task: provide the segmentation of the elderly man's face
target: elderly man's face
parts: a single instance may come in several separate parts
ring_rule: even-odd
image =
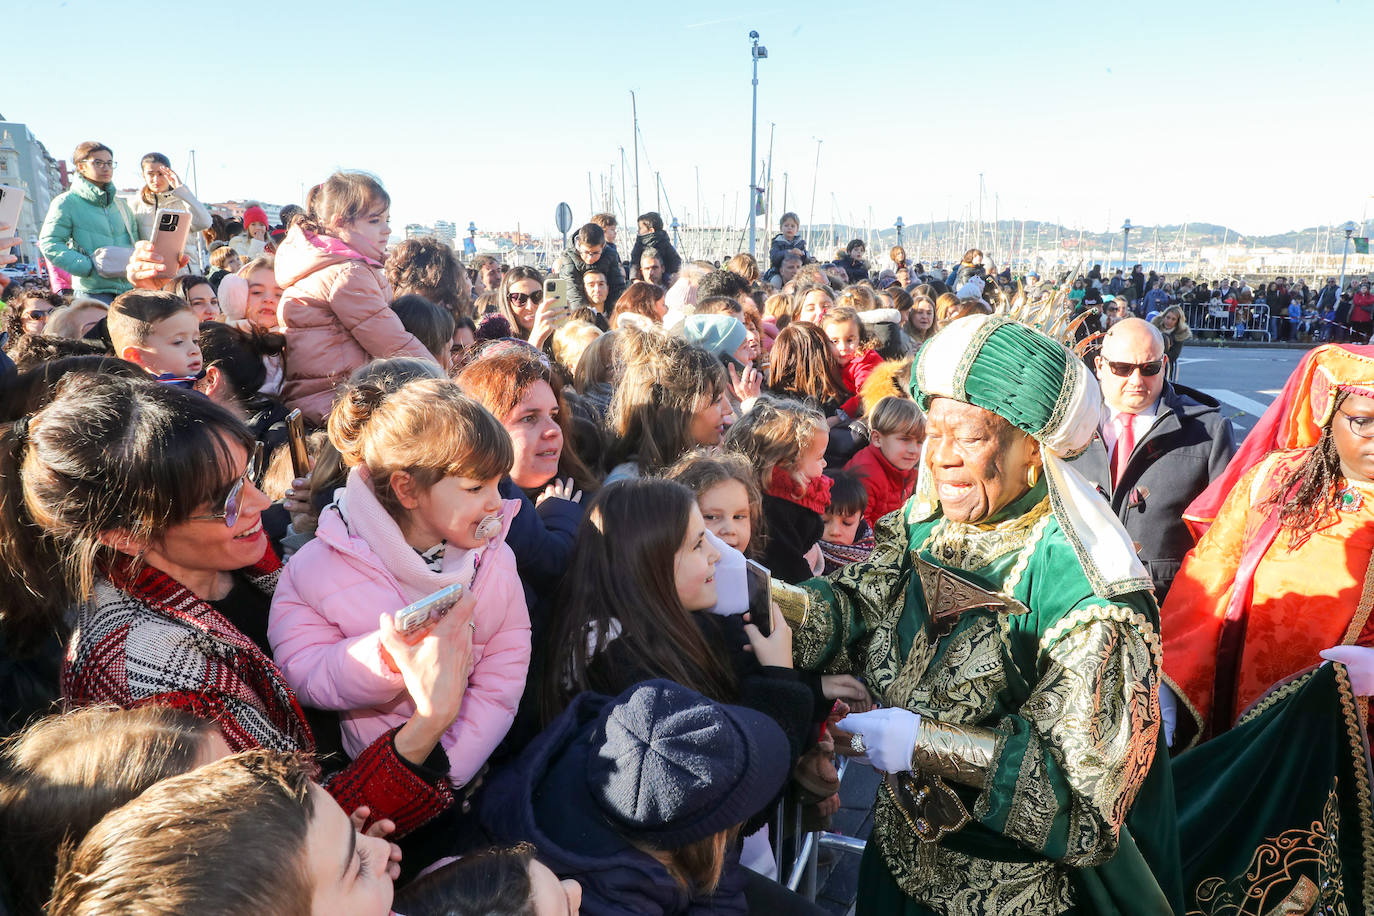
[[[928,411],[925,456],[942,509],[950,520],[968,523],[987,521],[1028,490],[1027,469],[1041,466],[1038,442],[989,411],[948,398],[934,398]]]

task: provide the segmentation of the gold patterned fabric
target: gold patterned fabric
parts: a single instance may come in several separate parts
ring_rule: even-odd
[[[912,524],[900,513],[887,517],[872,557],[829,578],[803,584],[811,600],[793,642],[799,668],[860,674],[885,704],[909,709],[922,715],[911,776],[890,779],[876,802],[874,838],[892,877],[910,898],[940,913],[1054,914],[1076,905],[1073,872],[1112,859],[1132,804],[1155,763],[1159,724],[1157,611],[1149,594],[1133,593],[1110,601],[1096,595],[1049,507],[1043,484],[988,526],[955,526],[940,517]],[[968,824],[959,827],[959,809],[948,804],[945,792],[968,813]]]

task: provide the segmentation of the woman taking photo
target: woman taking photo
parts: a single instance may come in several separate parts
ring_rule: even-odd
[[[152,240],[157,213],[170,210],[190,213],[190,230],[198,234],[212,226],[212,215],[196,198],[173,170],[169,159],[163,153],[151,152],[141,158],[140,167],[145,184],[131,201],[130,208],[136,221],[140,240]],[[192,273],[198,273],[202,267],[197,247],[188,237],[190,262],[188,266]]]
[[[258,747],[314,752],[315,738],[303,710],[266,651],[267,612],[281,565],[262,531],[261,513],[270,503],[254,482],[261,463],[255,441],[239,419],[199,394],[164,385],[109,376],[85,376],[65,384],[51,405],[11,427],[0,441],[0,544],[8,561],[0,570],[0,613],[8,642],[24,646],[72,622],[62,688],[68,705],[163,703],[215,720],[232,751]],[[381,617],[385,645],[418,708],[406,723],[380,737],[328,783],[330,790],[349,812],[365,804],[374,818],[390,818],[404,833],[432,818],[454,801],[437,741],[458,714],[471,649],[470,596],[418,641],[400,639],[388,614]]]
[[[536,267],[518,266],[506,273],[501,279],[497,292],[496,312],[509,323],[511,336],[527,341],[542,350],[556,329],[554,319],[557,306],[561,305],[557,297],[545,298],[543,287],[544,276]]]

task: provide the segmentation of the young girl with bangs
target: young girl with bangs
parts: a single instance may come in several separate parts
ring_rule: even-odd
[[[336,388],[354,370],[373,359],[406,356],[432,360],[433,356],[421,341],[407,331],[391,307],[392,289],[382,271],[391,230],[389,224],[390,197],[375,178],[362,172],[337,172],[308,192],[306,214],[297,219],[276,254],[275,273],[282,290],[279,313],[287,340],[288,358],[283,396],[289,407],[300,408],[310,424],[322,425],[333,402]]]
[[[829,431],[823,415],[817,409],[792,401],[761,397],[748,414],[731,428],[725,442],[726,448],[742,454],[754,468],[757,484],[762,493],[762,506],[768,540],[761,559],[775,577],[794,584],[817,575],[822,563],[817,545],[824,531],[822,515],[829,503],[830,480],[824,474]]]
[[[390,393],[376,383],[358,383],[343,395],[329,418],[329,438],[351,469],[344,490],[320,517],[315,539],[300,549],[284,571],[273,600],[268,632],[276,659],[288,682],[305,703],[341,711],[345,750],[353,755],[404,720],[414,706],[385,646],[378,619],[446,587],[458,584],[476,600],[470,614],[474,661],[459,715],[442,737],[451,785],[462,786],[470,782],[510,729],[523,689],[531,651],[529,618],[513,554],[504,539],[519,503],[501,499],[497,488],[514,460],[510,438],[494,417],[447,380],[414,381]]]
[[[822,330],[832,345],[842,374],[843,386],[852,395],[840,406],[846,415],[853,417],[862,413],[862,405],[858,396],[864,383],[883,359],[877,350],[877,342],[860,318],[859,312],[849,305],[839,305],[827,312],[821,323]]]

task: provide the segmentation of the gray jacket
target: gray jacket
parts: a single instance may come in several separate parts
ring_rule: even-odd
[[[1226,467],[1235,449],[1231,422],[1221,414],[1219,401],[1194,389],[1166,382],[1162,391],[1154,425],[1137,441],[1125,467],[1119,488],[1112,489],[1108,452],[1099,432],[1084,453],[1072,462],[1073,466],[1107,498],[1134,542],[1154,581],[1157,599],[1161,604],[1187,552],[1195,542],[1181,516],[1184,510]]]

